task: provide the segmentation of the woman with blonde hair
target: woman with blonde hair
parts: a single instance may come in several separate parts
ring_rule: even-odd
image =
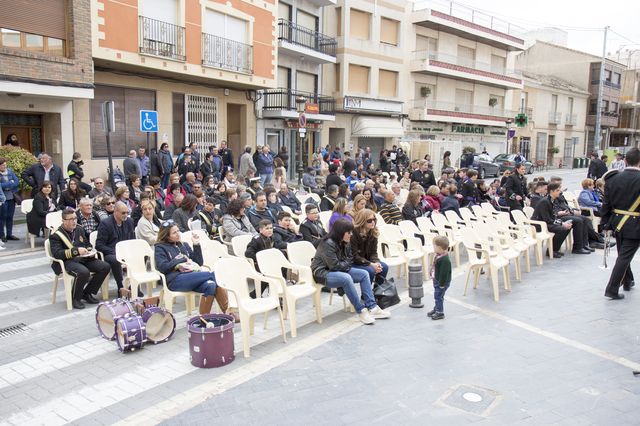
[[[130,189],[126,186],[121,186],[116,190],[115,194],[116,202],[119,201],[123,202],[127,206],[129,215],[129,217],[136,206],[136,204],[130,197]]]
[[[277,156],[274,160],[275,171],[274,172],[274,185],[279,188],[282,183],[286,183],[286,169],[284,163],[282,159]]]
[[[362,210],[366,208],[366,199],[364,195],[360,194],[359,194],[355,196],[355,197],[352,204],[352,209],[350,213],[350,215],[354,218],[355,218],[357,213]]]
[[[420,191],[416,190],[411,190],[408,195],[402,209],[402,215],[404,220],[410,220],[417,225],[417,218],[423,216],[423,212],[421,204],[421,195]]]
[[[136,238],[146,240],[152,247],[156,242],[161,223],[155,213],[155,201],[148,199],[142,199],[141,204],[142,216],[138,222],[135,231]]]
[[[329,231],[335,222],[339,219],[344,218],[352,222],[352,217],[348,213],[348,204],[346,198],[338,198],[335,203],[333,207],[333,212],[330,218],[329,223]]]
[[[378,240],[379,232],[377,228],[377,220],[374,212],[369,209],[362,209],[355,215],[353,235],[352,234],[351,243],[353,254],[353,267],[367,271],[369,274],[371,282],[374,283],[374,279],[377,274],[385,279],[388,272],[388,265],[381,261],[378,256]]]

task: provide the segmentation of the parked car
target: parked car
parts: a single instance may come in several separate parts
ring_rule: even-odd
[[[500,167],[498,163],[493,162],[489,156],[480,154],[474,154],[473,159],[473,163],[472,168],[478,172],[478,178],[483,179],[488,176],[498,176],[500,172]]]
[[[517,154],[500,154],[495,157],[493,161],[499,165],[499,169],[500,173],[506,170],[512,171],[514,168],[516,163],[515,159]],[[530,175],[533,171],[533,164],[521,155],[524,161],[525,169],[525,173]]]

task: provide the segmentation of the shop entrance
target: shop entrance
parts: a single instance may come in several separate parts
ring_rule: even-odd
[[[21,148],[30,151],[36,156],[43,151],[42,115],[9,113],[0,113],[0,134],[2,145],[10,134],[16,134]]]

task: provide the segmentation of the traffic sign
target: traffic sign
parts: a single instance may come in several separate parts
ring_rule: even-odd
[[[305,113],[300,113],[299,116],[299,124],[300,128],[304,128],[306,127],[306,123],[307,121]]]
[[[140,132],[158,132],[158,115],[157,111],[147,110],[140,110]]]

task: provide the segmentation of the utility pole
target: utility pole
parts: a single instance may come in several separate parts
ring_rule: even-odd
[[[596,117],[594,139],[594,150],[599,150],[601,147],[601,132],[602,102],[604,81],[604,77],[606,56],[606,44],[607,38],[608,26],[604,26],[604,33],[603,52],[599,75],[598,94],[597,98]]]

